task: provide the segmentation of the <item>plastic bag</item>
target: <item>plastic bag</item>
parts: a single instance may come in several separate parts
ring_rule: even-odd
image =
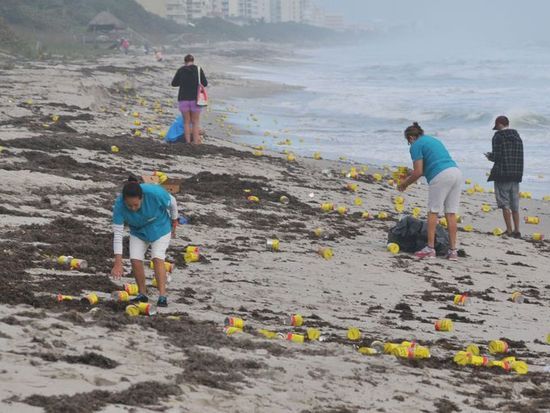
[[[388,243],[395,243],[399,245],[401,251],[411,253],[421,250],[427,245],[427,223],[419,220],[411,216],[406,216],[391,229],[388,234]],[[437,255],[442,256],[447,253],[450,245],[448,233],[441,225],[437,225],[436,229],[435,248]]]
[[[184,121],[182,116],[180,114],[172,124],[169,129],[165,137],[165,142],[172,143],[176,142],[181,139],[184,135]]]

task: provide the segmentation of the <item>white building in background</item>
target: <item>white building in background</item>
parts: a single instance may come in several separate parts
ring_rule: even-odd
[[[342,15],[332,14],[328,14],[326,15],[325,16],[325,22],[323,27],[336,31],[343,31],[346,29],[345,24],[344,18]]]
[[[180,24],[186,24],[188,21],[187,0],[166,0],[164,1],[160,0],[165,4],[165,8],[166,12],[165,17],[174,21]]]
[[[240,0],[221,0],[222,4],[222,16],[228,18],[235,18],[240,17]]]
[[[271,13],[273,22],[303,22],[304,7],[306,2],[303,0],[271,0]]]
[[[325,27],[335,30],[342,30],[344,23],[342,16],[332,14],[328,15],[316,4],[315,0],[135,0],[147,10],[158,15],[171,19],[181,24],[205,17],[218,17],[278,23],[283,22],[291,22],[304,23],[320,27]]]
[[[189,20],[194,20],[209,16],[210,16],[213,10],[213,4],[211,0],[187,0],[187,14]]]

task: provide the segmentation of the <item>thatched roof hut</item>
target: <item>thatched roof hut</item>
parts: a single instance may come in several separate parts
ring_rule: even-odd
[[[88,31],[101,32],[105,32],[119,30],[123,30],[127,27],[124,22],[119,19],[107,11],[103,11],[98,14],[89,22],[88,27]]]

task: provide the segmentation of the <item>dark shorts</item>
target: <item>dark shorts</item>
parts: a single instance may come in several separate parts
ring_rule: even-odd
[[[514,212],[519,212],[519,200],[520,196],[519,193],[520,189],[519,187],[519,183],[515,182],[495,182],[495,194],[498,208],[503,209],[508,209]]]
[[[201,107],[197,105],[196,101],[192,100],[188,101],[179,101],[179,108],[180,112],[184,113],[188,112],[199,113],[201,112]]]

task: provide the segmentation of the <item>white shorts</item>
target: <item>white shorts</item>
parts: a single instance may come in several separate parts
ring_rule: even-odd
[[[145,254],[150,244],[151,246],[151,259],[157,258],[158,259],[164,260],[166,256],[166,251],[169,245],[171,238],[171,231],[169,233],[162,237],[151,243],[144,241],[137,237],[130,235],[130,260],[136,260],[143,261],[145,257]]]
[[[450,214],[458,214],[460,201],[463,178],[461,171],[455,167],[447,169],[436,175],[429,184],[429,195],[428,206],[429,212],[439,214],[443,213]]]

